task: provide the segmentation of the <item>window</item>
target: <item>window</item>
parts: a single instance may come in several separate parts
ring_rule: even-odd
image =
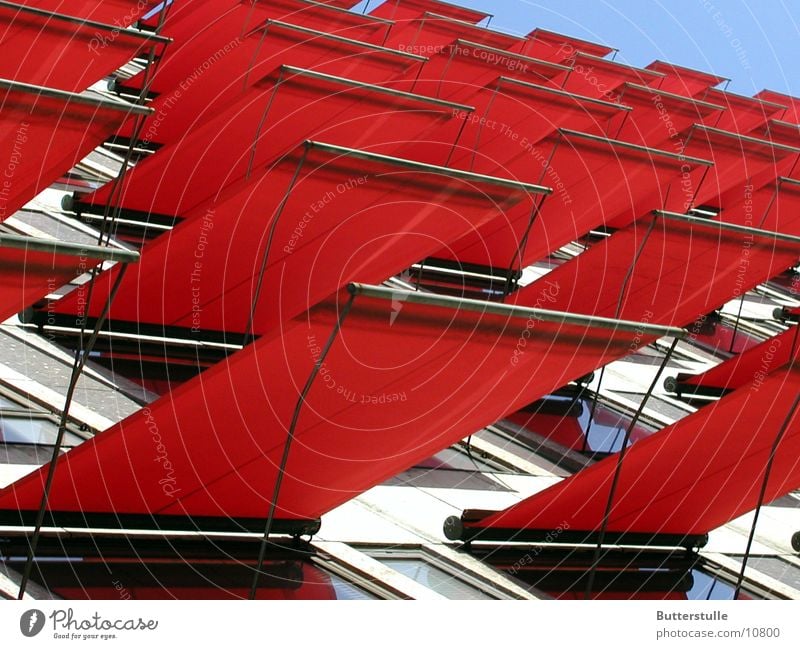
[[[389,479],[385,484],[392,486],[408,486],[438,488],[487,490],[492,491],[507,491],[507,488],[483,473],[489,474],[503,471],[501,466],[481,457],[476,451],[467,452],[464,447],[457,445],[446,449]]]
[[[671,553],[642,551],[634,555],[630,552],[608,549],[592,578],[592,599],[615,600],[637,599],[646,600],[731,600],[735,590],[735,579],[704,559],[687,557],[683,552]],[[472,549],[477,556],[494,567],[505,572],[521,586],[539,597],[547,596],[561,600],[584,600],[589,581],[594,550],[545,547],[486,547]],[[762,599],[748,583],[748,589],[740,591],[740,599]]]
[[[729,600],[733,599],[735,589],[735,585],[715,574],[699,567],[691,572],[693,580],[692,588],[685,593],[688,600]],[[746,592],[742,591],[740,595],[740,599],[755,599],[756,597]]]
[[[22,408],[20,405],[8,399],[1,395],[0,396],[0,410],[14,410]]]
[[[779,581],[784,584],[800,591],[800,567],[795,564],[776,556],[750,556],[747,563],[748,567],[756,570]],[[737,559],[742,560],[743,556],[736,556]]]
[[[58,426],[51,418],[45,415],[25,414],[10,414],[0,411],[0,442],[7,444],[25,444],[54,445],[57,438]],[[71,447],[80,443],[81,439],[75,435],[67,432],[64,438],[64,447]]]
[[[184,559],[178,557],[162,558],[152,557],[140,561],[134,558],[113,558],[107,556],[78,559],[57,558],[38,561],[32,579],[58,596],[69,599],[248,599],[256,562],[191,556]],[[270,560],[265,562],[256,598],[264,600],[350,600],[377,599],[372,594],[312,560]],[[24,568],[24,558],[12,558],[6,562],[9,567],[21,572]]]
[[[537,449],[541,442],[540,438],[545,438],[571,450],[607,453],[619,451],[627,429],[632,421],[632,416],[607,404],[601,398],[595,405],[591,399],[577,399],[559,396],[549,396],[509,416],[498,424],[501,428],[506,427],[515,431],[515,438]],[[640,420],[634,426],[631,436],[632,443],[656,432],[656,428]]]
[[[56,440],[58,429],[58,423],[55,417],[42,411],[36,411],[29,406],[16,402],[11,395],[0,394],[0,464],[42,464],[52,460],[52,450]],[[64,436],[62,448],[68,449],[81,443],[83,439],[74,433],[67,431]]]
[[[503,597],[491,585],[461,569],[427,553],[423,549],[405,550],[372,550],[367,553],[386,566],[449,599],[456,600],[486,600],[497,599]]]

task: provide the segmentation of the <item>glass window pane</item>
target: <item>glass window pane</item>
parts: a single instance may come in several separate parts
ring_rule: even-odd
[[[693,586],[687,593],[687,599],[692,600],[732,600],[735,588],[734,586],[712,575],[700,570],[692,570]]]
[[[172,558],[150,558],[141,562],[134,559],[117,559],[106,556],[101,559],[95,557],[75,560],[55,559],[38,562],[34,571],[34,581],[49,589],[57,595],[66,599],[248,599],[256,562],[188,557],[184,560]],[[264,565],[256,598],[266,600],[308,600],[371,599],[371,594],[310,562],[299,560],[268,560]],[[12,558],[5,563],[16,571],[24,569],[24,558]]]
[[[11,444],[55,444],[58,428],[56,424],[49,419],[20,415],[14,415],[0,414],[0,442]],[[80,439],[75,435],[67,433],[64,438],[64,447],[70,447],[80,443]]]
[[[594,404],[590,399],[579,399],[575,401],[567,397],[549,396],[505,418],[499,423],[509,422],[518,440],[535,448],[539,446],[542,437],[558,443],[567,448],[578,451],[590,451],[606,453],[619,451],[632,420],[631,416],[601,401]],[[630,439],[632,443],[651,435],[657,429],[640,420],[633,428]]]
[[[420,462],[416,465],[418,468],[439,469],[446,469],[468,471],[494,472],[495,468],[488,464],[479,457],[474,454],[470,457],[466,452],[451,447],[446,449],[427,459]]]
[[[591,599],[614,600],[731,600],[736,589],[733,584],[703,567],[698,562],[688,565],[681,561],[671,562],[656,558],[644,560],[619,568],[617,559],[605,566],[601,565],[594,575]],[[589,567],[575,565],[568,569],[562,566],[570,562],[559,556],[539,561],[529,561],[524,555],[512,563],[507,559],[496,565],[536,595],[543,593],[562,600],[584,600],[590,572]],[[760,599],[757,595],[743,590],[740,594],[740,599]]]
[[[459,579],[439,568],[421,559],[411,558],[377,558],[380,562],[426,587],[450,599],[457,600],[471,600],[494,599],[489,595]]]
[[[800,568],[794,564],[788,562],[778,557],[757,557],[751,556],[748,560],[748,568],[752,568],[761,572],[795,589],[800,590]],[[736,557],[740,559],[743,557]]]
[[[335,574],[330,573],[330,581],[336,593],[336,599],[341,600],[375,600],[379,598],[365,590],[347,581]]]
[[[40,465],[49,462],[52,458],[53,450],[54,446],[46,445],[20,444],[4,444],[0,443],[0,464]]]
[[[23,406],[2,396],[0,396],[0,409],[17,409],[15,410],[23,409]]]

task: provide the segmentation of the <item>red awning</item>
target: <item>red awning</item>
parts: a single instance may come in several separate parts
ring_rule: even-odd
[[[106,138],[131,114],[150,112],[146,109],[22,83],[0,80],[0,129],[2,136],[0,143],[4,152],[3,180],[0,184],[0,221],[4,220],[73,167]]]
[[[101,260],[136,261],[139,254],[111,248],[64,243],[55,240],[41,239],[4,233],[0,233],[0,321],[4,321],[75,278],[87,272]]]
[[[800,388],[800,366],[782,368],[758,385],[752,381],[731,394],[632,446],[625,457],[607,529],[611,532],[636,532],[650,534],[704,534],[753,509],[756,505],[770,449]],[[612,456],[504,511],[492,514],[475,523],[469,523],[469,528],[522,529],[550,530],[567,525],[570,531],[595,532],[600,529],[617,460]],[[795,412],[778,448],[764,501],[769,502],[800,486],[800,412]]]
[[[270,0],[270,2],[247,2],[201,3],[200,7],[192,7],[180,12],[180,7],[175,8],[175,16],[170,15],[162,33],[174,39],[149,81],[151,92],[170,93],[186,89],[200,79],[218,75],[221,68],[234,76],[228,81],[236,81],[241,74],[248,69],[249,56],[256,55],[263,70],[267,71],[284,63],[310,67],[305,61],[291,59],[290,45],[283,44],[287,50],[267,67],[265,61],[269,57],[257,48],[264,37],[264,21],[277,21],[312,30],[325,32],[326,43],[317,47],[339,48],[331,42],[339,38],[382,44],[391,23],[389,23],[320,3],[300,0]],[[144,79],[144,72],[126,81],[125,86],[140,88]],[[328,58],[336,58],[336,53],[331,53]],[[306,34],[306,39],[315,37]]]
[[[491,15],[485,12],[435,0],[388,0],[371,10],[370,15],[397,22],[408,21],[428,13],[434,13],[449,18],[471,23],[477,23]]]
[[[431,56],[414,82],[413,90],[418,93],[450,100],[471,101],[474,94],[486,86],[491,86],[501,77],[557,88],[561,83],[559,77],[570,69],[565,66],[547,62],[514,53],[459,39]]]
[[[128,62],[145,48],[157,43],[165,43],[166,39],[133,31],[40,10],[0,2],[0,45],[4,53],[0,60],[0,78],[76,92],[84,90]]]
[[[526,202],[529,212],[547,189],[319,143],[305,143],[248,182],[235,184],[217,200],[199,206],[186,221],[144,248],[141,264],[127,274],[112,305],[110,319],[218,331],[245,332],[263,263],[265,274],[253,325],[256,334],[272,331],[279,323],[300,313],[353,279],[380,282],[436,251],[444,242],[453,241],[517,205]],[[96,301],[91,315],[96,315],[112,284],[114,272],[95,280]],[[81,297],[75,293],[55,305],[58,312],[75,313]]]
[[[789,234],[800,235],[800,229],[797,224],[797,215],[800,210],[800,181],[783,177],[770,177],[764,173],[768,180],[760,185],[753,181],[743,187],[736,187],[719,196],[715,202],[721,207],[720,219],[726,222]]]
[[[710,170],[697,170],[691,174],[688,185],[694,190],[693,206],[711,205],[718,206],[718,197],[731,190],[739,191],[742,196],[749,184],[758,186],[771,179],[788,174],[800,154],[799,148],[696,124],[687,134],[685,154],[701,157],[713,161],[714,165]]]
[[[408,54],[338,37],[281,22],[269,21],[261,28],[250,33],[213,65],[197,67],[196,60],[179,58],[171,68],[160,68],[162,82],[171,87],[152,103],[153,117],[144,124],[139,136],[143,141],[167,144],[177,142],[192,126],[199,125],[247,97],[257,83],[283,65],[289,65],[367,83],[385,84],[395,89],[411,88],[412,81],[389,83],[392,79],[403,78],[410,68],[419,67],[425,59]],[[132,134],[133,124],[129,124],[119,133],[129,138]],[[164,81],[166,74],[172,75],[171,81]]]
[[[763,90],[755,95],[756,98],[767,101],[783,105],[787,107],[780,119],[796,124],[800,124],[800,98],[768,90]]]
[[[659,147],[679,153],[684,145],[683,133],[695,123],[714,124],[720,112],[726,110],[723,106],[690,98],[658,89],[627,82],[619,91],[619,101],[633,109],[625,117],[616,133],[617,139],[652,147]]]
[[[786,111],[786,106],[756,98],[739,95],[717,89],[709,89],[703,96],[703,100],[724,106],[727,110],[719,116],[718,122],[708,125],[728,131],[741,134],[747,134],[757,127],[765,125],[770,118],[780,117]]]
[[[640,326],[654,335],[675,332],[634,323],[575,318],[569,315],[374,287],[357,287],[353,305],[303,401],[277,507],[277,519],[313,519],[495,420],[617,356],[625,355]],[[234,527],[236,518],[265,518],[288,428],[301,390],[327,341],[347,297],[344,291],[240,351],[153,404],[59,458],[49,504],[55,512],[101,513],[223,517]],[[33,473],[0,492],[0,509],[29,511],[38,508],[46,468]]]
[[[797,344],[798,327],[794,326],[781,334],[768,339],[740,354],[702,373],[693,376],[679,377],[680,382],[688,386],[711,388],[718,390],[736,390],[755,380],[762,382],[775,370],[796,359],[800,348]]]
[[[558,129],[578,131],[591,135],[605,135],[612,120],[627,111],[622,106],[544,86],[532,84],[500,76],[496,81],[476,91],[468,99],[475,109],[474,113],[461,116],[465,123],[456,149],[449,160],[449,165],[481,173],[493,173],[528,180],[543,178],[542,162],[536,159],[533,149],[548,136],[558,136]],[[543,149],[553,148],[551,143],[542,144]]]
[[[770,183],[759,191],[753,191],[752,200],[754,207],[763,207],[760,212],[753,211],[758,226],[764,229],[791,234],[800,235],[800,229],[796,222],[797,215],[800,211],[800,180],[782,177],[778,177],[776,184]],[[742,208],[741,213],[747,218],[747,212]],[[767,199],[772,202],[765,205]],[[745,201],[751,197],[746,196]],[[768,199],[767,194],[771,194]]]
[[[148,13],[157,4],[156,0],[143,1],[139,0],[16,0],[17,4],[72,16],[87,20],[91,20],[109,25],[128,27]]]
[[[307,139],[319,139],[331,143],[380,153],[413,155],[424,159],[426,146],[420,142],[450,137],[450,142],[443,141],[441,158],[454,146],[460,123],[453,119],[456,113],[471,110],[463,106],[296,68],[284,66],[252,86],[242,98],[225,109],[216,111],[199,124],[173,123],[186,131],[172,144],[164,147],[127,173],[121,191],[117,188],[117,204],[132,211],[182,217],[196,207],[216,198],[228,186],[252,173],[258,173],[268,164]],[[113,184],[108,184],[89,196],[80,198],[81,206],[104,206],[114,190]],[[453,125],[448,130],[444,128],[452,119]]]
[[[800,148],[800,125],[789,122],[772,119],[768,121],[765,125],[757,126],[749,135],[780,144],[797,148]],[[795,165],[789,173],[789,176],[800,179],[800,172]]]
[[[538,294],[554,285],[560,287],[548,307],[560,310],[683,326],[794,265],[800,254],[800,237],[796,237],[681,215],[658,212],[620,230],[519,292],[518,303],[532,303]],[[800,227],[800,213],[795,213],[793,222]]]
[[[520,51],[520,48],[525,41],[519,37],[480,27],[470,23],[450,18],[434,13],[428,12],[411,20],[395,24],[390,31],[385,44],[389,47],[406,51],[428,57],[442,51],[457,39],[467,40],[502,50]]]
[[[650,70],[662,73],[666,75],[656,87],[661,90],[689,97],[697,97],[710,88],[728,80],[723,77],[709,73],[679,66],[657,60],[645,67]]]
[[[686,199],[681,192],[682,173],[688,169],[706,168],[709,163],[668,152],[645,148],[623,142],[561,129],[561,138],[554,141],[550,139],[523,148],[513,145],[506,148],[506,155],[517,155],[514,161],[499,160],[506,175],[523,174],[537,168],[540,180],[554,189],[553,194],[545,201],[525,240],[524,236],[530,222],[530,215],[514,210],[449,248],[448,254],[462,261],[498,267],[523,267],[568,243],[583,236],[593,228],[615,221],[628,224],[657,205],[665,204],[677,210]]]
[[[620,86],[626,83],[633,83],[649,86],[657,86],[664,74],[650,70],[637,68],[578,51],[571,60],[572,69],[562,76],[564,90],[607,101],[615,102],[620,100]]]
[[[566,63],[574,58],[579,53],[584,53],[600,57],[604,57],[614,51],[614,48],[538,28],[530,32],[519,51],[528,56],[557,63]]]

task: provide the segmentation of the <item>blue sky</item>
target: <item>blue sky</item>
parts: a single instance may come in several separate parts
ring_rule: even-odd
[[[732,80],[727,89],[742,94],[751,95],[765,87],[797,96],[800,92],[800,0],[448,0],[455,4],[478,8],[495,15],[490,26],[503,31],[526,33],[535,26],[603,43],[619,49],[617,61],[643,67],[657,58],[680,65],[709,71]]]

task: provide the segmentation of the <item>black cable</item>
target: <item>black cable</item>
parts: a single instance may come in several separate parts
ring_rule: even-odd
[[[137,115],[126,152],[123,158],[123,162],[117,175],[113,181],[112,189],[104,209],[98,241],[99,246],[103,244],[103,237],[110,238],[110,229],[118,218],[122,208],[120,204],[113,205],[122,189],[124,179],[133,156],[134,147],[143,128],[148,115]],[[155,53],[158,46],[154,44],[149,50],[147,62],[144,72],[144,77],[139,95],[132,105],[144,107],[153,75],[160,62],[155,62]],[[162,10],[155,33],[159,34],[172,5],[171,3]]]
[[[765,466],[764,474],[754,515],[740,572],[738,576],[736,586],[733,597],[734,601],[738,599],[744,579],[745,572],[752,546],[760,512],[766,496],[766,492],[774,460],[779,446],[800,403],[800,392],[792,404],[773,442],[767,462]],[[792,363],[789,367],[794,367]]]
[[[651,221],[639,246],[627,270],[621,286],[615,311],[614,317],[619,318],[626,290],[630,281],[634,268],[642,254],[656,223],[657,215],[652,215]],[[586,430],[582,452],[586,451],[588,447],[588,439],[593,421],[600,389],[604,375],[605,365],[601,370],[597,389],[594,393],[593,401],[589,419]]]
[[[42,496],[34,527],[34,532],[29,545],[26,563],[22,578],[18,595],[18,599],[23,599],[31,573],[33,564],[49,500],[49,495],[54,479],[57,461],[66,431],[68,416],[78,379],[89,356],[88,350],[92,348],[98,336],[110,308],[111,304],[124,276],[128,265],[124,263],[107,301],[96,323],[86,351],[76,350],[76,356],[65,399],[65,403],[59,422],[58,430],[45,482]]]
[[[744,292],[741,296],[739,307],[734,325],[729,352],[734,353],[735,342],[739,327],[742,312],[745,299],[745,295]]]
[[[39,509],[36,516],[33,535],[29,544],[27,558],[20,585],[18,596],[20,600],[24,597],[30,577],[37,548],[49,501],[49,495],[55,475],[56,466],[66,432],[68,417],[77,383],[110,310],[111,304],[119,289],[128,267],[128,263],[123,263],[113,285],[102,311],[96,321],[88,343],[84,345],[87,319],[82,317],[79,346],[75,353],[75,357],[65,397],[65,404],[60,417],[55,443],[48,469]],[[120,189],[130,162],[135,142],[144,123],[144,116],[139,115],[120,170],[114,181],[111,194],[106,204],[98,238],[98,245],[108,244],[110,240],[110,229],[117,220],[121,206],[112,207],[115,193]],[[157,44],[150,48],[143,86],[135,105],[143,105],[147,95]],[[99,273],[97,265],[90,270],[89,291],[86,302],[87,312],[91,301],[95,280]],[[171,5],[166,5],[162,10],[156,30],[157,34],[163,25]]]
[[[617,456],[617,461],[601,526],[598,534],[598,538],[587,582],[585,593],[585,600],[591,598],[596,572],[600,562],[602,549],[613,506],[613,502],[627,449],[633,430],[648,400],[659,381],[660,377],[667,365],[677,345],[679,338],[675,337],[672,343],[627,429],[622,443],[622,447]]]
[[[255,599],[257,593],[259,577],[261,573],[274,520],[275,513],[283,479],[288,461],[289,455],[301,409],[313,383],[321,368],[353,304],[355,295],[351,294],[339,315],[337,321],[310,374],[298,398],[288,430],[282,456],[279,465],[269,509],[261,542],[256,569],[254,573],[249,599]]]
[[[306,160],[309,149],[309,145],[307,143],[289,184],[270,224],[267,240],[259,271],[258,278],[253,296],[249,315],[243,338],[243,344],[245,345],[254,340],[253,329],[256,309],[261,292],[271,249],[276,229],[281,216],[299,176],[301,170]]]
[[[605,365],[600,370],[598,380],[598,384],[596,390],[593,390],[592,403],[583,441],[581,452],[585,453],[588,449],[590,431],[592,426],[599,397],[599,393],[601,389],[605,371]],[[588,388],[588,383],[586,387]]]
[[[540,213],[543,204],[547,197],[543,196],[539,201],[534,203],[528,223],[524,232],[518,243],[517,249],[509,264],[503,295],[503,301],[510,294],[513,281],[513,271],[515,262],[517,262],[521,273],[522,269],[523,259],[530,233]]]

